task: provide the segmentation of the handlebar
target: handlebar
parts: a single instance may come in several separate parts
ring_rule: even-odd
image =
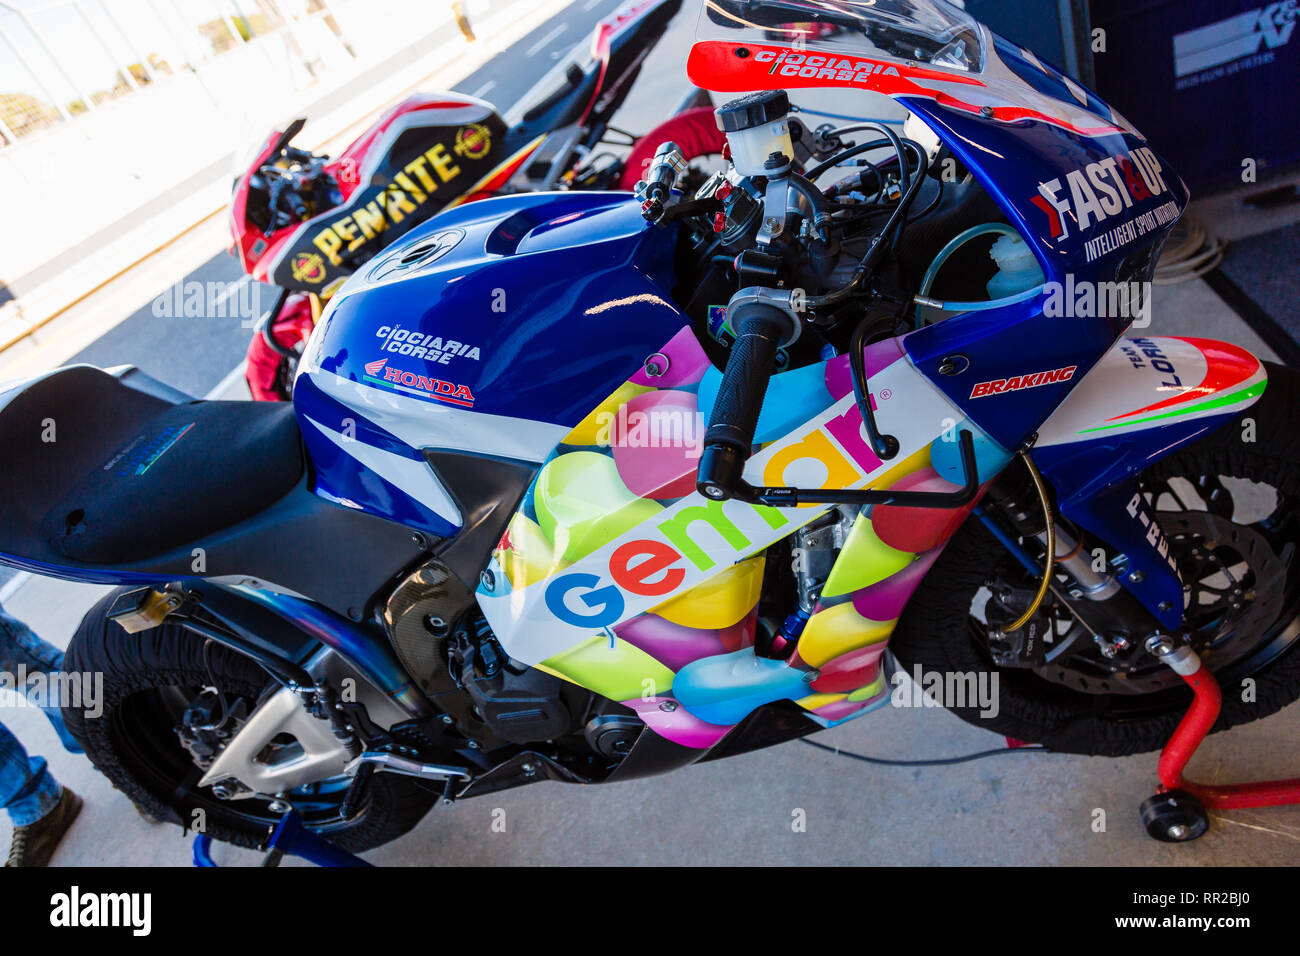
[[[697,490],[706,497],[724,501],[740,486],[744,465],[748,459],[778,347],[789,337],[791,318],[780,309],[762,302],[752,302],[739,307],[732,321],[733,331],[736,336],[713,408],[697,473]]]
[[[775,507],[792,507],[802,504],[829,504],[859,506],[887,504],[909,507],[952,509],[966,505],[977,497],[980,485],[972,431],[962,428],[958,434],[963,486],[954,492],[921,492],[887,489],[835,489],[751,486],[742,475],[753,445],[756,429],[778,349],[793,337],[795,318],[777,305],[754,298],[737,304],[730,324],[736,336],[710,418],[697,471],[697,491],[706,498],[718,501],[733,499]],[[872,436],[893,445],[885,461],[898,453],[898,441],[892,437],[878,434],[864,386],[859,401]],[[851,347],[860,353],[863,345],[857,335]]]

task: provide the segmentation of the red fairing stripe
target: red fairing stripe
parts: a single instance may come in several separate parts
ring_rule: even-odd
[[[760,89],[847,88],[865,89],[893,97],[915,96],[934,100],[942,105],[977,114],[984,108],[923,84],[927,81],[989,89],[988,85],[978,78],[862,56],[797,51],[781,46],[761,44],[739,44],[713,40],[695,43],[688,58],[688,76],[696,86],[720,92],[747,92]],[[1029,119],[1045,122],[1089,137],[1124,132],[1115,125],[1080,127],[1025,106],[993,106],[993,119],[1006,123]]]
[[[1172,337],[1193,345],[1203,353],[1207,367],[1205,378],[1197,385],[1186,389],[1170,397],[1139,409],[1109,418],[1109,422],[1159,410],[1232,389],[1254,375],[1260,366],[1259,360],[1250,352],[1237,346],[1215,340],[1178,336]]]
[[[539,137],[535,143],[509,158],[495,170],[491,172],[481,181],[464,194],[450,201],[443,209],[448,209],[471,202],[495,196],[497,190],[503,186],[535,151],[543,137]]]

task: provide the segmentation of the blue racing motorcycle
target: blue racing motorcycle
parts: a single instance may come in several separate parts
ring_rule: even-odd
[[[1147,334],[1151,271],[1189,196],[1179,177],[1123,118],[1092,93],[940,0],[706,0],[687,69],[695,86],[717,93],[726,167],[682,190],[683,150],[663,142],[633,194],[570,192],[492,198],[442,212],[361,267],[332,298],[303,353],[290,405],[195,400],[133,370],[71,367],[7,386],[0,398],[0,561],[41,574],[120,585],[87,615],[67,654],[68,669],[106,674],[103,717],[68,710],[68,724],[98,767],[145,810],[187,825],[203,809],[211,836],[252,846],[289,809],[342,847],[366,849],[404,833],[435,803],[544,780],[597,784],[653,774],[805,736],[887,705],[904,671],[963,718],[1001,734],[1080,754],[1121,755],[1160,748],[1191,700],[1182,678],[1200,661],[1223,683],[1252,679],[1256,695],[1227,694],[1217,728],[1265,717],[1300,696],[1296,497],[1300,492],[1300,445],[1288,421],[1300,397],[1296,375],[1221,341]],[[1178,840],[1202,831],[1192,798],[1151,811],[1156,834]],[[907,111],[903,126],[866,120],[885,96]],[[995,679],[996,707],[962,692]]]

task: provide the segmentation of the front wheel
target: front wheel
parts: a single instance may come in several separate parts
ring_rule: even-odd
[[[99,771],[151,817],[191,828],[201,819],[204,832],[215,839],[250,848],[261,847],[282,813],[263,798],[222,799],[209,787],[198,787],[205,755],[185,728],[188,723],[201,722],[207,743],[231,734],[271,686],[266,672],[253,661],[217,644],[209,644],[172,620],[133,636],[105,617],[120,591],[113,591],[89,610],[64,655],[66,668],[73,673],[103,673],[102,713],[92,718],[76,707],[62,710],[67,726]],[[388,774],[372,774],[365,786],[365,795],[347,822],[338,814],[351,779],[345,777],[314,782],[284,796],[303,817],[306,825],[343,849],[356,852],[376,847],[409,831],[429,809],[437,797],[412,780]]]
[[[1300,697],[1300,571],[1295,552],[1300,539],[1300,436],[1290,423],[1300,402],[1300,373],[1269,364],[1269,383],[1260,402],[1204,439],[1150,466],[1139,475],[1140,486],[1179,560],[1192,644],[1224,687],[1223,707],[1214,732],[1268,716]],[[956,706],[948,708],[973,725],[1065,752],[1114,757],[1159,749],[1167,742],[1192,699],[1181,678],[1142,650],[1140,641],[1120,652],[1074,630],[1081,627],[1068,608],[1050,592],[1037,618],[1040,628],[1051,628],[1052,645],[1068,649],[1033,668],[1002,668],[993,663],[988,633],[1011,618],[1015,600],[1033,591],[1036,582],[975,518],[967,521],[929,572],[902,617],[889,647],[907,672],[971,674],[981,681],[998,678],[997,715],[981,716],[981,708]]]

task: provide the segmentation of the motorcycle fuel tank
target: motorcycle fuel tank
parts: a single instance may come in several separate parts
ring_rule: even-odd
[[[616,193],[555,193],[502,197],[450,210],[416,230],[353,275],[335,296],[308,344],[295,384],[294,400],[321,496],[446,537],[464,524],[457,498],[429,465],[429,453],[446,452],[519,462],[534,468],[589,411],[689,322],[670,300],[675,230],[647,226],[633,197]]]

